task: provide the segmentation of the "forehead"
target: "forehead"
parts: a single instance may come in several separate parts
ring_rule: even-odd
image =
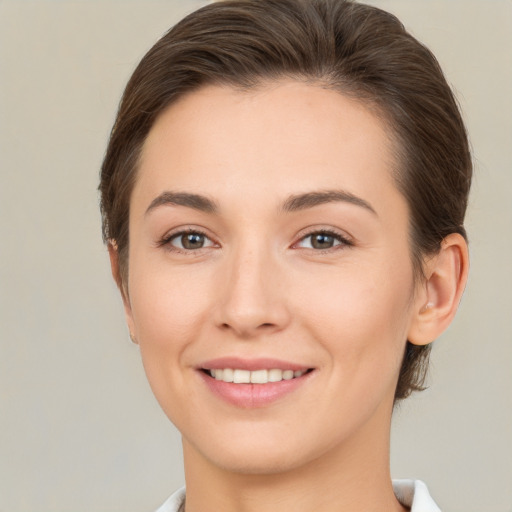
[[[266,197],[280,197],[309,190],[342,188],[354,194],[378,202],[385,191],[398,196],[393,177],[393,153],[387,127],[380,119],[360,102],[329,89],[294,81],[281,81],[243,92],[226,86],[207,86],[182,97],[158,117],[144,144],[134,197],[145,196],[146,202],[165,189],[191,190],[219,197],[232,193],[253,195],[266,190]]]

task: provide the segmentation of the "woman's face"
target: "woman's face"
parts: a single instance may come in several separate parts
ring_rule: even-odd
[[[382,123],[359,103],[331,90],[285,80],[247,93],[220,86],[208,86],[181,99],[158,118],[143,148],[140,170],[131,201],[127,316],[130,328],[138,341],[149,382],[162,408],[182,433],[187,450],[217,466],[241,472],[270,472],[296,468],[328,456],[385,448],[395,388],[414,307],[414,282],[408,242],[408,207],[393,181],[392,151]]]

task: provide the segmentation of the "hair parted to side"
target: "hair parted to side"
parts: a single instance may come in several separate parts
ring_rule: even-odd
[[[208,84],[221,84],[244,90],[282,78],[290,78],[331,88],[360,101],[382,118],[389,130],[396,158],[395,180],[409,205],[411,255],[417,278],[421,278],[422,263],[425,257],[438,252],[442,240],[451,232],[466,236],[463,224],[472,174],[472,164],[466,131],[454,97],[433,54],[406,31],[396,17],[375,7],[344,0],[224,0],[206,6],[187,16],[160,39],[143,58],[128,83],[121,101],[102,167],[100,189],[104,241],[115,244],[119,254],[120,284],[127,290],[130,197],[137,175],[138,162],[143,144],[157,117],[170,105],[185,94]],[[408,341],[394,399],[403,399],[413,391],[423,389],[431,345],[415,346]]]

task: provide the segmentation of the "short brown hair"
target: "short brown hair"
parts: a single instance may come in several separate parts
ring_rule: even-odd
[[[222,84],[248,90],[264,82],[287,78],[321,84],[361,101],[383,118],[394,141],[397,165],[395,176],[397,186],[408,202],[410,213],[410,247],[415,272],[420,276],[424,256],[438,252],[442,239],[452,232],[466,236],[463,224],[472,174],[472,165],[467,135],[456,101],[433,54],[405,30],[396,17],[380,9],[346,0],[226,0],[205,6],[183,19],[159,40],[142,59],[128,83],[122,98],[102,167],[100,189],[104,241],[115,242],[119,255],[121,281],[125,283],[128,270],[129,206],[142,146],[157,117],[178,98],[207,84]],[[394,399],[400,399],[423,387],[431,345],[415,346],[408,341]]]

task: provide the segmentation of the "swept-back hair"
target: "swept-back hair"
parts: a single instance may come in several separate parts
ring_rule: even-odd
[[[381,118],[387,127],[395,155],[394,177],[398,188],[408,202],[410,215],[410,250],[416,277],[420,279],[424,257],[438,252],[442,239],[452,232],[466,236],[463,224],[472,174],[472,164],[466,132],[456,101],[433,54],[405,30],[397,17],[377,8],[344,0],[224,0],[206,6],[187,16],[162,37],[143,58],[128,83],[122,98],[102,167],[100,189],[104,240],[116,244],[119,255],[121,284],[127,285],[130,197],[136,179],[141,148],[157,117],[178,98],[207,84],[221,84],[248,90],[282,78],[289,78],[331,88],[360,101]],[[407,343],[395,398],[402,398],[423,387],[430,346],[417,346]]]

